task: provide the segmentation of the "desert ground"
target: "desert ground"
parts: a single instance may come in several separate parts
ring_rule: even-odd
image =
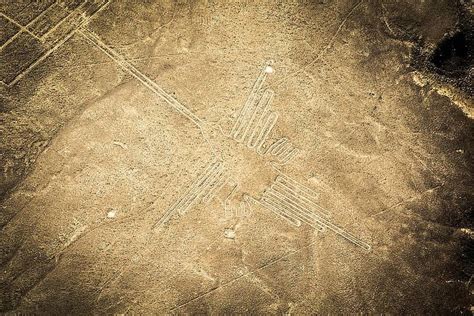
[[[473,147],[474,142],[473,63],[473,5],[467,0],[310,0],[274,1],[63,0],[25,1],[0,0],[0,312],[44,314],[276,314],[281,315],[377,313],[404,314],[471,314],[473,310],[474,214]]]

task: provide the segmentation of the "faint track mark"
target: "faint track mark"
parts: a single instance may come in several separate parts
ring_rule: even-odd
[[[352,15],[355,11],[365,0],[361,0],[354,5],[346,16],[340,24],[335,32],[331,37],[328,43],[320,50],[315,58],[304,66],[294,72],[287,75],[275,83],[276,86],[280,85],[288,79],[305,71],[315,63],[323,58],[324,56],[331,47],[347,21]]]
[[[242,275],[227,281],[218,286],[195,297],[171,309],[170,312],[172,312],[200,299],[201,298],[209,295],[216,291],[228,286],[232,284],[241,279],[254,274],[262,270],[298,253],[305,249],[309,248],[314,245],[318,241],[316,241],[304,246],[299,248],[273,260],[264,264],[257,268]]]

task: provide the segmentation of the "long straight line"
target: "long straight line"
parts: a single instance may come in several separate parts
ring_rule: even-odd
[[[276,182],[282,183],[284,185],[288,187],[290,186],[291,187],[295,190],[300,192],[304,194],[311,200],[315,203],[316,203],[315,198],[316,200],[319,195],[319,193],[309,188],[304,185],[285,175],[282,174],[277,177]]]
[[[53,2],[37,16],[24,27],[25,31],[30,34],[29,27],[44,15],[55,3],[56,2]],[[0,48],[1,49],[6,46],[15,39],[16,39],[23,29],[20,26],[20,30],[7,40]],[[1,14],[4,16],[5,16],[3,13]],[[17,26],[19,25],[17,24],[16,24]]]
[[[301,218],[304,219],[305,222],[311,226],[323,227],[326,225],[321,224],[319,220],[317,215],[295,204],[290,203],[283,198],[274,193],[273,190],[271,190],[267,192],[268,196],[264,198],[268,199],[267,200],[271,198],[280,204],[281,204],[281,206],[286,208],[294,213]]]
[[[0,12],[1,17],[2,16],[10,22],[20,28],[20,30],[25,32],[32,36],[38,40],[40,40],[40,38],[35,35],[35,34],[30,31],[24,26],[22,25],[12,18],[8,16],[3,13]]]
[[[312,213],[312,216],[318,224],[330,230],[344,238],[354,244],[368,251],[372,250],[371,249],[371,246],[365,242],[361,240],[352,234],[348,232],[340,227],[334,224],[330,221],[319,215],[315,213]],[[290,202],[282,200],[282,202],[287,204],[290,207],[292,207]]]
[[[267,204],[278,209],[279,209],[290,217],[301,222],[303,222],[318,230],[322,230],[322,226],[318,225],[315,220],[308,215],[301,211],[284,203],[279,199],[275,196],[268,193],[262,197],[262,201]]]
[[[318,211],[319,215],[323,216],[323,217],[327,218],[331,217],[329,215],[324,209],[321,211],[322,208],[318,205],[313,203],[309,203],[293,192],[288,190],[284,187],[278,187],[274,184],[272,187],[272,191],[276,192],[284,196],[288,199],[293,201],[300,206],[305,209],[308,209],[311,213]]]
[[[255,81],[251,91],[247,99],[245,104],[242,108],[238,117],[232,129],[231,134],[233,138],[238,139],[240,131],[248,124],[247,119],[248,113],[252,108],[255,104],[259,91],[263,85],[268,74],[267,71],[267,67],[272,65],[274,61],[267,61],[261,71],[256,81]]]
[[[71,11],[67,10],[65,10],[69,13],[64,17],[50,29],[44,33],[41,37],[42,40],[46,38],[57,29],[66,21],[77,12],[77,9]],[[79,8],[80,8],[83,6],[85,2],[81,4]],[[66,9],[63,7],[58,4],[61,8]]]
[[[293,217],[292,214],[288,214],[288,212],[277,206],[273,205],[265,199],[263,197],[259,202],[260,204],[268,209],[273,212],[282,217],[286,220],[290,222],[292,224],[298,227],[301,226],[301,223],[303,221],[298,218]]]
[[[98,9],[90,16],[86,18],[82,18],[82,21],[79,22],[76,28],[72,30],[65,36],[60,40],[44,54],[29,66],[25,70],[15,77],[13,81],[9,83],[4,82],[8,86],[12,86],[17,83],[20,79],[31,71],[37,65],[49,56],[63,44],[73,36],[78,29],[82,26],[87,24],[96,14],[100,12],[107,7],[110,2],[111,1],[107,1]]]
[[[203,185],[209,177],[218,172],[221,165],[221,161],[215,161],[208,165],[203,173],[198,176],[191,185],[186,191],[165,213],[152,227],[153,230],[159,229],[162,225],[168,221],[175,212],[181,208],[185,210],[191,205],[195,202],[199,195],[204,190]]]
[[[210,202],[214,195],[214,193],[219,191],[221,186],[223,186],[227,180],[226,177],[226,175],[224,171],[222,171],[219,176],[212,185],[211,189],[210,189],[202,199],[204,203]]]
[[[252,116],[244,133],[243,140],[246,138],[248,133],[251,132],[247,142],[247,146],[251,148],[255,146],[251,144],[255,136],[255,133],[258,133],[258,129],[261,124],[262,117],[264,116],[267,109],[270,105],[273,99],[274,92],[268,88],[264,93],[257,105]]]
[[[264,144],[267,139],[268,136],[272,130],[278,119],[278,113],[276,112],[271,112],[266,118],[266,120],[260,134],[257,139],[256,146],[257,153],[260,153],[260,150]]]
[[[304,196],[305,195],[300,192],[296,191],[290,188],[286,185],[280,182],[277,182],[272,185],[272,189],[277,192],[285,193],[301,203],[310,209],[317,209],[319,213],[325,217],[329,218],[331,216],[329,211],[320,206],[320,205]]]
[[[189,304],[198,300],[203,297],[205,297],[215,292],[236,282],[241,279],[251,275],[255,274],[259,271],[271,266],[281,261],[302,251],[313,246],[318,241],[314,241],[307,245],[301,247],[295,250],[289,252],[283,255],[260,266],[253,270],[234,278],[229,280],[222,283],[217,287],[209,290],[192,298],[189,300],[171,309],[170,312],[174,311]]]
[[[162,99],[177,111],[189,119],[199,127],[201,127],[202,121],[193,113],[178,101],[147,76],[136,68],[121,55],[106,44],[92,32],[82,27],[78,32],[80,34],[102,51],[114,61],[123,69],[134,77],[146,87]]]

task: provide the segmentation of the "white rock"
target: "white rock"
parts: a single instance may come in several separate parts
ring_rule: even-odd
[[[232,229],[225,229],[224,233],[225,237],[231,239],[235,239],[236,235],[234,230]]]
[[[268,66],[265,67],[265,71],[268,75],[269,74],[273,73],[274,69],[272,68],[274,67]]]

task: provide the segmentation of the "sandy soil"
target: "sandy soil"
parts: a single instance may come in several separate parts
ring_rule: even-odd
[[[49,314],[160,313],[252,314],[405,313],[415,314],[470,313],[472,302],[472,260],[473,150],[472,55],[463,55],[451,36],[462,33],[466,44],[472,40],[472,13],[467,4],[448,1],[325,1],[252,2],[112,1],[78,29],[54,51],[13,84],[0,86],[1,154],[0,310]],[[266,76],[261,90],[274,91],[270,112],[279,116],[261,150],[284,138],[299,153],[283,164],[270,150],[264,155],[229,136],[260,73]],[[298,183],[301,200],[306,189],[314,193],[319,207],[331,212],[330,220],[372,247],[369,252],[334,232],[328,224],[323,232],[312,222],[294,225],[261,203],[282,174]],[[226,181],[204,200],[187,191],[212,166],[212,161],[219,161],[218,171]],[[150,79],[192,114],[185,114],[142,78]],[[8,0],[0,8],[9,17],[23,14],[19,4]],[[26,57],[3,54],[1,63],[32,56],[25,47]],[[172,208],[184,197],[191,206]],[[115,59],[107,54],[107,49],[118,54]],[[11,69],[2,73],[9,81]]]

